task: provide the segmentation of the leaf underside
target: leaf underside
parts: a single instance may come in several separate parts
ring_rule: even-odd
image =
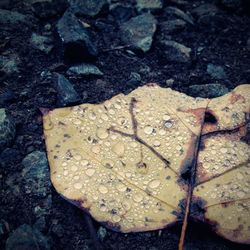
[[[124,232],[148,231],[163,228],[175,222],[185,220],[190,217],[196,220],[201,220],[213,225],[217,233],[232,241],[250,244],[250,168],[249,131],[250,85],[241,85],[224,96],[212,99],[193,98],[181,93],[151,84],[138,88],[127,95],[120,94],[100,104],[83,104],[78,106],[56,109],[50,112],[44,116],[44,131],[51,172],[51,180],[58,193],[71,202],[91,214],[93,218],[114,230]]]

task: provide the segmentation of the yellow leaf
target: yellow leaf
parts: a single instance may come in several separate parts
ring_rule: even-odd
[[[91,214],[96,220],[117,231],[126,232],[146,231],[163,228],[177,221],[184,221],[179,248],[182,249],[187,225],[189,217],[206,221],[216,226],[216,232],[233,241],[245,243],[250,243],[250,215],[249,192],[250,184],[249,151],[247,126],[250,104],[250,85],[242,85],[223,97],[212,99],[193,98],[178,92],[151,84],[137,89],[127,95],[120,94],[100,104],[84,104],[68,108],[55,109],[44,116],[44,131],[51,172],[51,180],[58,193],[71,202]],[[198,214],[190,209],[193,205],[197,205],[203,213]]]

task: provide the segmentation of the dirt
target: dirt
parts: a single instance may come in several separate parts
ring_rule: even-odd
[[[190,63],[169,63],[164,55],[164,48],[161,43],[165,35],[158,29],[154,37],[151,50],[145,54],[141,53],[132,54],[128,53],[126,48],[119,48],[121,44],[118,34],[118,26],[107,11],[95,18],[82,18],[83,21],[91,25],[100,52],[94,64],[98,66],[104,73],[102,78],[93,77],[69,78],[73,85],[82,98],[81,103],[99,103],[119,93],[127,93],[139,86],[153,81],[164,87],[169,87],[169,79],[173,79],[172,89],[190,94],[188,86],[199,84],[208,84],[217,82],[206,73],[207,63],[223,66],[227,77],[218,81],[230,90],[241,84],[250,82],[250,64],[249,49],[246,42],[250,36],[250,17],[245,6],[243,9],[228,9],[214,1],[191,1],[177,6],[184,11],[190,11],[203,2],[215,2],[220,10],[218,18],[212,19],[204,24],[195,21],[194,25],[186,25],[185,30],[171,34],[171,39],[192,48]],[[55,26],[60,15],[43,20],[35,18],[30,25],[24,28],[20,25],[0,27],[0,49],[1,55],[7,51],[19,56],[21,62],[19,66],[19,74],[1,75],[1,91],[12,90],[15,97],[2,105],[15,119],[17,131],[15,139],[10,147],[18,152],[13,159],[9,159],[0,170],[0,181],[1,185],[0,196],[0,218],[7,222],[8,226],[5,233],[0,236],[0,249],[4,249],[6,240],[12,231],[24,223],[32,225],[36,222],[37,217],[34,213],[34,209],[41,201],[35,196],[31,194],[25,194],[21,188],[19,195],[14,195],[14,187],[7,185],[7,179],[20,177],[22,167],[21,161],[29,153],[36,150],[45,151],[45,147],[42,128],[42,115],[39,109],[43,107],[51,109],[58,107],[56,93],[50,81],[45,80],[40,76],[43,71],[53,71],[65,74],[69,64],[63,57],[62,48]],[[52,205],[45,217],[46,224],[42,232],[48,237],[52,249],[93,249],[92,240],[82,212],[59,196],[52,187]],[[104,249],[135,249],[140,250],[177,249],[181,225],[174,225],[169,228],[153,232],[125,234],[114,232],[108,229],[104,238],[101,243]],[[247,246],[230,242],[218,236],[210,228],[193,221],[189,226],[186,241],[186,249],[247,249]],[[32,47],[29,42],[32,32],[42,32],[47,23],[51,23],[54,49],[48,55]],[[34,17],[29,5],[21,1],[13,1],[7,8]],[[141,74],[142,82],[128,82],[132,71]],[[158,21],[158,26],[167,19],[167,14],[161,11],[154,14]],[[96,221],[94,225],[97,231],[100,226]],[[176,6],[173,2],[169,1],[168,6]],[[59,226],[62,233],[55,229],[55,225]],[[199,52],[198,47],[204,47],[203,51]]]

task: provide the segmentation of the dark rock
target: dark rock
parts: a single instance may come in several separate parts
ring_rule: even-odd
[[[56,73],[55,72],[53,83],[54,81],[54,86],[57,92],[58,104],[62,106],[67,106],[65,105],[73,104],[79,101],[80,99],[79,95],[77,93],[72,85],[69,81],[69,80],[64,77],[63,75]]]
[[[131,72],[130,75],[130,76],[127,82],[128,85],[134,86],[138,85],[141,81],[141,77],[140,74],[139,74],[135,72]]]
[[[21,174],[22,178],[22,183],[24,184],[25,192],[27,193],[31,193],[40,197],[46,197],[49,193],[50,195],[51,189],[50,191],[51,185],[49,171],[48,163],[47,158],[45,153],[40,151],[35,151],[29,154],[23,159],[22,164],[24,167]]]
[[[218,80],[227,78],[226,74],[222,66],[212,64],[208,64],[207,66],[207,70],[206,70],[209,75],[214,79],[217,79]]]
[[[44,216],[38,218],[33,226],[35,228],[39,231],[41,232],[45,231],[46,227],[46,221]]]
[[[50,212],[50,210],[52,206],[52,198],[51,194],[41,200],[39,200],[39,205],[35,206],[34,209],[34,215],[38,218],[43,217],[49,214]]]
[[[166,21],[161,23],[161,29],[163,34],[170,34],[180,31],[184,29],[186,25],[186,22],[184,20],[178,19],[174,19],[176,20],[172,20]]]
[[[127,21],[132,17],[133,13],[133,8],[131,6],[122,4],[114,4],[110,6],[110,11],[111,15],[115,18],[117,22],[121,23]]]
[[[121,25],[120,29],[121,31],[121,38],[123,42],[127,45],[132,47],[133,48],[141,50],[145,52],[149,51],[151,47],[153,39],[153,36],[156,30],[157,22],[157,21],[152,14],[146,13],[132,18],[128,21]]]
[[[221,96],[229,92],[229,89],[224,85],[214,83],[216,84],[193,85],[192,84],[189,88],[189,94],[196,97],[211,98]]]
[[[139,11],[146,9],[144,10],[150,10],[154,11],[155,10],[159,10],[163,8],[163,4],[162,0],[136,0],[137,5],[136,6]]]
[[[183,11],[175,7],[167,7],[165,10],[166,15],[167,13],[167,18],[170,19],[176,18],[181,19],[182,19],[188,23],[193,25],[194,24],[193,17],[192,18],[191,14],[183,12]]]
[[[242,1],[240,0],[221,0],[222,5],[228,9],[232,10],[236,10],[240,8],[242,4]]]
[[[19,72],[18,66],[20,62],[18,57],[14,55],[8,57],[4,56],[0,56],[0,72],[1,72],[8,75],[14,74]]]
[[[70,6],[71,11],[78,15],[90,16],[93,17],[99,14],[105,6],[107,3],[107,1],[105,0],[83,0],[85,1],[79,0],[69,0]]]
[[[4,88],[4,89],[0,91],[0,106],[1,106],[5,104],[14,100],[15,99],[15,95],[13,91],[7,88]]]
[[[90,64],[84,63],[80,63],[82,64],[75,65],[71,67],[67,70],[67,75],[78,75],[87,76],[91,75],[102,76],[103,74],[99,69],[97,66]]]
[[[66,58],[73,61],[85,60],[89,57],[93,57],[97,56],[97,48],[95,44],[92,36],[89,30],[83,26],[75,15],[68,11],[66,11],[62,18],[58,21],[57,26],[57,30],[60,37],[64,46],[64,53]]]
[[[191,57],[190,59],[191,48],[189,48],[182,44],[178,43],[174,41],[164,41],[163,43],[165,50],[166,60],[170,62],[185,63],[191,62],[190,61]]]
[[[32,9],[35,15],[39,17],[40,18],[44,19],[56,16],[61,14],[65,11],[68,6],[68,4],[67,0],[32,0]]]
[[[54,224],[52,227],[52,232],[60,238],[63,237],[64,233],[64,230],[61,224]]]
[[[28,17],[24,15],[14,11],[12,11],[0,9],[0,25],[19,25],[21,24],[26,25],[30,25],[30,21]]]
[[[20,153],[17,149],[9,148],[5,148],[2,152],[0,156],[1,159],[0,163],[0,165],[3,169],[4,166],[9,164],[13,162],[17,162],[20,161],[21,157]]]
[[[34,47],[47,54],[49,54],[53,48],[53,43],[52,39],[46,36],[42,36],[35,33],[33,33],[30,41],[33,46]]]
[[[203,4],[195,8],[191,11],[192,14],[198,18],[199,18],[206,15],[212,16],[219,12],[218,8],[215,5],[208,3],[204,4]]]
[[[15,124],[11,116],[7,114],[5,109],[1,108],[3,109],[0,109],[0,152],[8,146],[10,145],[15,136]]]
[[[11,234],[7,240],[6,243],[6,250],[29,250],[33,249],[46,250],[50,250],[51,248],[49,244],[48,239],[40,232],[36,229],[31,227],[31,226],[24,224],[19,227],[13,232]]]
[[[100,226],[97,232],[97,237],[101,240],[99,241],[103,241],[107,234],[107,232],[106,228],[105,228],[101,226]]]
[[[9,225],[8,222],[4,221],[6,220],[0,219],[0,240],[2,240],[3,236],[8,233],[9,229]]]

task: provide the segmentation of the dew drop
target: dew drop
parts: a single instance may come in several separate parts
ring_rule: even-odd
[[[227,153],[228,149],[227,151],[227,148],[222,148],[221,147],[220,152],[224,154]]]
[[[66,170],[63,172],[64,177],[65,176],[67,176],[69,172]]]
[[[80,157],[82,156],[78,154],[73,156],[75,160],[80,161],[82,157]]]
[[[81,123],[81,120],[77,119],[73,121],[73,124],[78,125],[82,124]]]
[[[159,147],[161,144],[161,142],[157,140],[153,142],[153,144],[155,147]]]
[[[107,211],[107,207],[105,206],[101,206],[100,209],[100,211],[104,212]]]
[[[246,194],[242,191],[239,191],[238,190],[237,195],[239,198],[243,198],[245,195]]]
[[[151,188],[154,189],[159,187],[161,182],[159,181],[161,180],[154,180],[150,181],[148,185],[150,189]]]
[[[126,190],[126,186],[124,184],[120,183],[118,183],[116,187],[118,191],[123,192],[127,191]]]
[[[237,173],[237,179],[242,180],[244,177],[242,173]]]
[[[74,188],[79,190],[80,189],[82,188],[82,184],[80,183],[75,183],[74,186]]]
[[[102,162],[103,166],[109,169],[112,169],[114,165],[114,162],[113,161],[108,159],[109,160],[103,160]]]
[[[170,128],[174,125],[173,124],[171,121],[166,121],[164,124],[164,125],[166,128]]]
[[[68,163],[64,162],[62,164],[63,167],[67,166],[67,164]]]
[[[108,112],[110,113],[108,114],[114,115],[115,114],[115,110],[114,109],[110,109]]]
[[[159,135],[165,135],[166,133],[167,132],[163,129],[160,129],[159,131]]]
[[[96,115],[94,112],[90,112],[89,115],[88,115],[90,120],[95,120],[97,116]]]
[[[96,154],[100,153],[100,146],[96,145],[97,146],[93,146],[91,150],[92,150],[92,152]]]
[[[134,194],[133,199],[135,202],[141,202],[143,200],[143,196],[139,193],[135,193],[137,194]]]
[[[137,147],[137,143],[136,142],[132,142],[130,143],[131,147],[136,148]]]
[[[95,169],[90,168],[85,171],[85,172],[87,176],[92,177],[95,173]]]
[[[172,118],[168,115],[164,115],[163,118],[163,120],[167,121],[171,119]]]
[[[125,200],[122,202],[122,204],[123,208],[127,211],[129,211],[131,208],[131,203],[129,201]]]
[[[98,128],[100,129],[97,129],[96,134],[98,138],[102,139],[106,139],[108,136],[109,135],[106,129],[102,128]]]
[[[73,165],[71,169],[74,173],[75,172],[78,170],[78,167],[74,165]]]
[[[82,166],[87,166],[89,162],[87,161],[89,160],[82,160],[81,163]]]
[[[148,135],[152,134],[153,132],[153,127],[149,126],[146,126],[144,129],[144,133]]]
[[[105,185],[100,185],[98,189],[100,193],[104,194],[108,193],[108,191],[107,187],[103,186]]]
[[[117,156],[122,157],[124,155],[125,151],[125,147],[123,143],[121,142],[116,143],[113,147],[112,145],[112,150]]]
[[[117,223],[118,222],[121,220],[121,217],[117,215],[113,215],[112,218],[113,221]]]

